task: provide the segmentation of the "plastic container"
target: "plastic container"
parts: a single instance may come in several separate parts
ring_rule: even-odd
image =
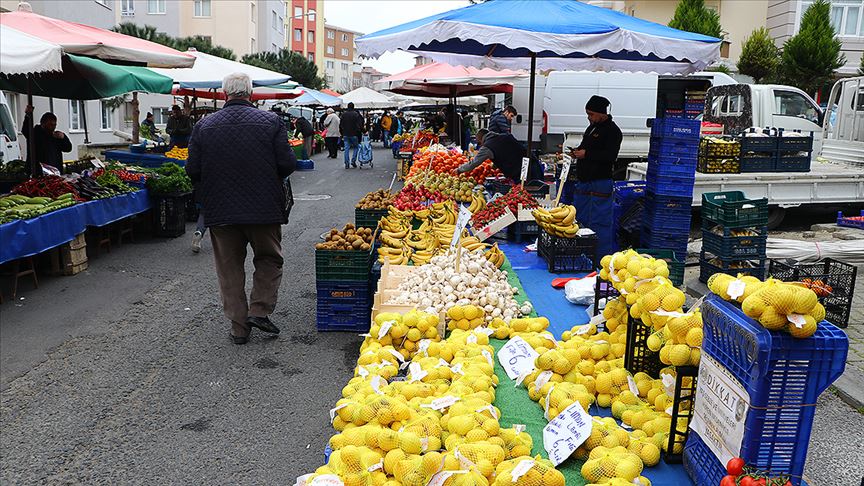
[[[647,345],[647,340],[654,331],[653,327],[646,326],[640,321],[630,316],[627,323],[626,344],[624,359],[625,368],[632,374],[643,372],[654,378],[659,378],[660,370],[666,366],[660,361],[659,352],[654,352],[649,349]]]
[[[388,213],[388,209],[365,209],[355,208],[355,227],[360,228],[369,228],[376,229],[381,218],[385,217]]]
[[[741,173],[741,164],[740,157],[731,158],[729,157],[718,157],[704,156],[700,155],[697,165],[697,171],[701,173]]]
[[[703,235],[702,248],[706,251],[725,259],[736,258],[755,258],[762,259],[766,258],[767,232],[767,226],[757,229],[758,235],[754,236],[731,236],[719,235],[708,229],[703,229]]]
[[[563,238],[552,235],[542,230],[539,234],[537,249],[539,256],[546,261],[550,273],[577,272],[590,272],[597,268],[599,264],[597,253],[597,236],[593,235],[571,238]]]
[[[371,322],[371,310],[368,303],[339,303],[319,303],[316,315],[316,325],[319,332],[339,331],[348,332],[368,332]]]
[[[652,137],[650,141],[649,152],[649,162],[652,158],[669,159],[682,159],[695,170],[695,162],[698,156],[699,150],[699,140],[696,138],[670,138]]]
[[[701,214],[703,219],[721,225],[725,228],[741,228],[766,226],[768,221],[768,215],[767,198],[747,200],[741,191],[723,192],[703,193],[702,198]]]
[[[314,162],[310,159],[301,159],[297,160],[296,169],[298,171],[309,171],[314,170]]]
[[[491,195],[498,194],[505,195],[509,192],[512,187],[512,183],[508,179],[504,178],[494,178],[490,177],[485,180],[484,185],[487,192]]]
[[[659,195],[681,197],[692,197],[695,180],[695,170],[692,175],[686,176],[659,176],[649,171],[646,175],[647,187],[650,192]]]
[[[359,281],[368,282],[371,266],[373,260],[369,251],[323,250],[316,249],[315,253],[316,271],[316,281]]]
[[[778,138],[772,130],[766,129],[761,130],[762,136],[745,136],[743,133],[739,138],[742,154],[749,152],[760,152],[773,153],[777,150]],[[746,133],[754,133],[754,131],[750,131]]]
[[[674,285],[679,286],[683,285],[686,256],[672,250],[662,249],[649,249],[642,248],[635,250],[640,254],[651,256],[657,259],[666,260],[669,271],[669,279]]]
[[[826,309],[826,315],[825,320],[841,328],[847,327],[851,310],[857,274],[857,267],[831,258],[826,258],[818,263],[799,263],[793,260],[769,260],[768,275],[773,278],[787,282],[799,282],[806,278],[812,281],[820,280],[831,287],[830,295],[817,297]]]
[[[651,131],[651,137],[698,139],[700,136],[701,126],[701,122],[697,120],[688,120],[680,118],[656,118],[652,120]],[[679,116],[684,116],[682,111]]]
[[[774,172],[809,172],[811,164],[811,154],[809,153],[805,155],[782,156],[780,153],[775,160],[775,165]]]
[[[691,220],[692,202],[692,198],[659,195],[648,191],[644,203],[643,213],[645,220],[644,226],[648,226],[656,232],[663,231],[677,232],[681,231],[685,232],[689,232]]]
[[[680,366],[675,368],[676,373],[671,416],[671,424],[667,445],[667,449],[664,453],[665,462],[671,464],[681,464],[683,457],[683,449],[690,432],[689,424],[692,418],[698,377],[698,366]],[[674,425],[679,423],[680,420],[685,424],[683,431],[679,431]]]
[[[745,315],[737,307],[710,293],[702,306],[704,338],[702,352],[712,358],[725,368],[729,378],[734,379],[749,396],[749,408],[743,411],[744,432],[739,455],[748,464],[760,470],[768,470],[779,475],[789,475],[794,486],[801,483],[817,399],[820,394],[844,372],[848,349],[848,338],[842,330],[824,321],[819,324],[816,333],[808,339],[796,339],[786,333],[769,331]],[[691,433],[685,448],[684,459],[685,469],[697,485],[718,484],[725,474],[725,468],[696,433]]]
[[[705,284],[711,276],[717,273],[722,273],[733,276],[740,274],[753,276],[765,280],[767,258],[750,258],[746,257],[742,258],[722,259],[722,257],[719,265],[710,261],[719,256],[708,253],[703,249],[700,256],[700,273],[699,280]],[[743,267],[738,266],[743,264],[747,266]]]
[[[534,221],[517,221],[506,227],[507,231],[506,236],[508,241],[521,242],[525,242],[536,239],[540,233],[539,225]]]
[[[808,135],[803,135],[801,131],[799,130],[794,130],[794,133],[802,134],[803,136],[784,136],[784,129],[779,129],[778,146],[778,152],[812,152],[814,137],[812,132]]]
[[[740,173],[746,173],[769,172],[774,172],[776,158],[772,154],[752,153],[750,154],[742,154],[740,158]]]
[[[850,227],[864,229],[864,210],[861,211],[859,216],[844,216],[842,211],[838,211],[837,220],[837,226]]]
[[[177,237],[185,234],[186,228],[186,205],[191,193],[180,193],[182,194],[162,195],[152,195],[153,235],[159,237]]]
[[[619,296],[619,292],[613,287],[612,283],[602,279],[598,276],[595,281],[595,288],[594,311],[593,315],[598,315],[603,311],[600,307],[600,301],[604,299],[607,304],[611,300]]]

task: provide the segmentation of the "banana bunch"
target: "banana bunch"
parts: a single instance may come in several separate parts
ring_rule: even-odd
[[[473,236],[463,237],[461,240],[461,246],[465,249],[469,251],[473,251],[481,248],[485,248],[487,245],[481,242],[478,238]]]
[[[479,192],[473,192],[471,198],[471,202],[468,209],[473,215],[480,211],[486,208],[486,202],[484,196]]]
[[[496,242],[489,250],[484,253],[485,258],[492,263],[498,268],[500,269],[503,264],[505,260],[504,254],[499,248]]]
[[[548,233],[558,237],[567,238],[574,238],[579,228],[575,221],[576,213],[575,207],[570,205],[564,205],[549,210],[542,208],[535,209],[532,213],[538,225]]]
[[[438,238],[432,233],[428,231],[421,231],[420,229],[409,232],[403,242],[414,251],[432,250],[436,250],[440,245]]]
[[[454,209],[452,202],[439,202],[432,205],[429,210],[429,218],[431,222],[437,225],[455,225],[457,218],[457,214]],[[426,219],[424,218],[420,218],[418,215],[418,219]]]
[[[379,256],[379,261],[383,263],[388,262],[394,265],[407,265],[413,256],[413,251],[407,246],[396,247],[382,246],[377,249]]]

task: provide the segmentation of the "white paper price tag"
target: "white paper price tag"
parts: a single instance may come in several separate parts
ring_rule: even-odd
[[[591,329],[591,323],[585,325],[579,326],[576,330],[574,334],[577,335],[584,335],[590,333]],[[602,317],[602,314],[597,315]]]
[[[380,375],[376,375],[371,378],[370,384],[376,394],[380,394],[383,395],[383,392],[379,389],[383,385],[387,385],[387,383]]]
[[[607,320],[605,316],[601,313],[594,316],[590,319],[589,324],[594,324],[595,326],[606,322]]]
[[[515,483],[531,469],[535,464],[535,460],[531,459],[525,459],[520,462],[511,472],[512,481]]]
[[[543,387],[553,376],[553,372],[548,370],[539,374],[535,380],[534,385],[537,390]]]
[[[493,405],[487,405],[487,406],[479,408],[474,412],[481,413],[484,411],[489,411],[492,417],[498,420],[499,416],[498,412]]]
[[[436,368],[441,367],[449,367],[449,363],[441,358],[439,358],[439,360],[437,364],[436,363]]]
[[[526,426],[523,424],[513,424],[513,429],[517,432],[515,433],[520,434],[525,431]]]
[[[387,348],[388,352],[396,358],[399,363],[403,363],[405,360],[404,356],[402,354],[391,348]]]
[[[667,373],[662,373],[661,376],[662,381],[667,395],[674,396],[675,386],[676,381],[674,377]]]
[[[497,354],[499,362],[502,366],[510,379],[514,380],[520,376],[530,374],[534,369],[534,362],[538,354],[525,340],[517,336],[509,340],[501,349]]]
[[[451,249],[455,249],[460,240],[462,235],[462,231],[466,226],[472,217],[472,213],[464,206],[460,206],[459,213],[457,219],[453,236],[450,245]]]
[[[418,342],[418,352],[423,353],[423,354],[428,356],[428,349],[431,342],[431,340],[427,339],[423,339]]]
[[[637,385],[634,380],[633,377],[628,375],[627,378],[629,390],[636,396],[638,397],[639,395],[639,391]]]
[[[421,381],[428,373],[422,369],[419,363],[413,362],[409,365],[409,373],[410,377],[409,382]]]
[[[530,162],[530,158],[528,157],[523,157],[522,159],[522,163],[520,176],[520,180],[524,181],[526,180],[528,175]]]
[[[484,326],[483,326],[476,328],[473,333],[481,333],[486,335],[487,337],[492,335],[495,331],[494,330]]]
[[[476,335],[472,333],[466,339],[466,343],[469,344],[477,344],[478,340],[477,336]]]
[[[543,430],[544,447],[548,454],[549,460],[556,466],[571,456],[573,452],[590,436],[593,425],[591,416],[587,414],[577,400],[549,422]]]
[[[557,347],[558,345],[557,340],[552,335],[544,333],[540,333],[539,336],[546,339],[547,340],[552,344],[552,347]]]
[[[788,314],[786,319],[796,327],[800,329],[804,327],[806,323],[806,319],[803,315],[795,314]]]
[[[337,411],[348,406],[348,403],[344,403],[330,410],[329,415],[330,413],[330,419],[331,425],[335,419]]]
[[[560,180],[562,181],[566,181],[568,177],[571,168],[572,162],[572,157],[567,154],[563,154],[563,163]]]
[[[368,472],[373,472],[377,470],[383,469],[384,463],[383,465],[383,460],[382,460],[377,463],[370,466],[367,469]]]
[[[458,470],[454,471],[443,471],[439,472],[432,476],[432,477],[426,486],[443,486],[448,478],[454,475],[459,474],[466,474],[470,471],[466,470]]]
[[[730,298],[735,299],[743,295],[746,285],[742,280],[736,279],[729,284],[726,291]]]
[[[494,360],[490,352],[486,350],[482,350],[481,354],[486,358],[490,366],[494,366]]]
[[[359,367],[357,371],[358,375],[362,378],[367,378],[365,377],[369,376],[369,372],[366,368],[361,366],[362,367]]]
[[[389,331],[392,327],[392,326],[396,324],[396,321],[390,320],[392,321],[387,321],[382,323],[378,333],[377,337],[379,340],[386,336],[389,332]]]
[[[444,397],[433,400],[430,404],[422,404],[421,407],[428,408],[438,411],[448,408],[461,399],[450,395]]]
[[[330,474],[318,476],[305,484],[308,486],[344,486],[344,484],[340,478],[336,475]]]
[[[451,367],[451,372],[455,374],[459,374],[464,375],[464,373],[462,363],[459,363],[454,366]]]

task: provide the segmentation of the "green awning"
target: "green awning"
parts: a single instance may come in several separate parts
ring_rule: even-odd
[[[0,89],[21,93],[28,93],[28,82],[30,92],[35,96],[80,100],[102,99],[131,92],[140,92],[170,94],[173,82],[171,78],[156,73],[144,67],[113,65],[97,59],[67,54],[62,59],[62,72],[41,74],[28,77],[24,75],[4,76],[0,75]]]

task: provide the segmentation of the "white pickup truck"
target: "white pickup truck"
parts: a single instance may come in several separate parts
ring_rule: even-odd
[[[778,227],[784,216],[786,208],[822,204],[861,204],[864,208],[864,77],[839,80],[832,90],[827,115],[822,112],[811,98],[796,88],[773,85],[734,85],[713,87],[709,90],[704,120],[724,124],[727,133],[751,127],[777,127],[814,132],[814,149],[810,172],[788,173],[696,174],[693,198],[693,207],[701,206],[702,193],[735,190],[744,192],[749,198],[767,198],[770,207],[769,227]],[[642,180],[646,179],[647,163],[632,163],[628,166],[627,180]]]

